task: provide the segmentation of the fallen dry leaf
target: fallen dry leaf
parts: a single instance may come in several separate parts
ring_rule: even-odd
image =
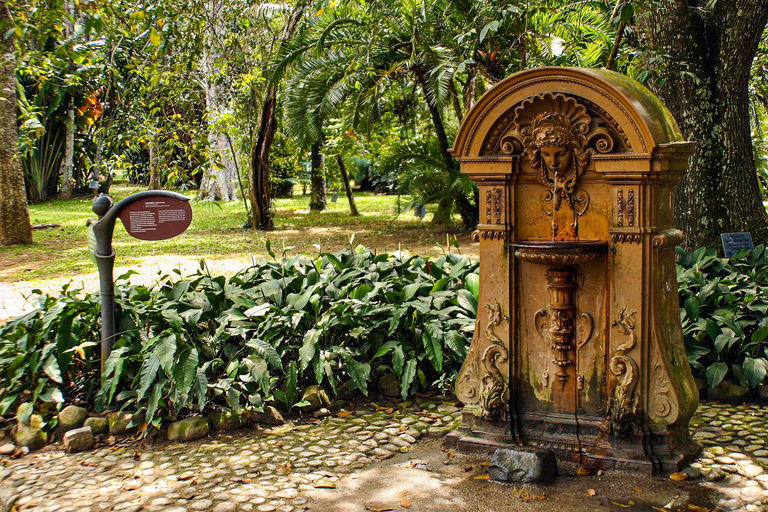
[[[590,474],[591,473],[590,470],[585,467],[581,466],[577,469],[576,473],[577,475],[582,476],[586,476]]]
[[[490,461],[485,461],[480,463],[481,466],[486,467],[490,465]]]
[[[670,474],[670,479],[674,481],[682,481],[687,480],[688,476],[686,473],[679,472],[674,473]]]
[[[365,507],[365,511],[366,510],[373,512],[383,512],[391,511],[395,510],[391,507],[382,507],[370,506],[370,505]]]
[[[632,490],[635,492],[639,492],[637,493],[644,491],[640,488],[636,487],[632,487]]]
[[[583,494],[588,497],[592,497],[596,495],[596,491],[593,489],[589,489]]]
[[[141,452],[137,451],[136,450],[133,454],[133,457],[135,460],[139,460],[141,457]]]
[[[405,508],[409,508],[411,507],[410,500],[409,502],[408,498],[402,498],[401,502],[400,503],[401,507]]]
[[[335,482],[325,481],[317,481],[319,482],[315,483],[314,487],[320,489],[335,489],[338,487],[337,486]]]
[[[519,492],[518,496],[521,501],[526,502],[537,501],[541,501],[546,500],[545,494],[537,494],[531,493],[528,488],[524,488]]]
[[[453,458],[457,455],[453,452],[448,452],[447,457],[449,458]]]
[[[287,465],[278,464],[276,470],[278,473],[288,475],[292,473],[293,472],[291,468],[289,466],[290,463],[286,464]]]
[[[688,504],[687,509],[693,512],[712,512],[711,509],[706,508],[697,506],[696,505]]]
[[[472,471],[473,470],[477,468],[477,466],[467,466],[464,468],[466,472]]]
[[[353,411],[349,411],[343,410],[337,413],[337,417],[341,418],[345,418],[351,415]]]
[[[177,480],[180,481],[184,481],[193,479],[199,476],[200,475],[195,474],[192,474],[188,475],[184,475],[177,477]]]
[[[486,474],[475,475],[473,478],[476,480],[488,480],[490,479],[490,475],[486,473]]]
[[[614,501],[612,502],[613,504],[622,508],[629,508],[635,505],[634,501],[630,500],[628,500],[630,501],[626,504]]]

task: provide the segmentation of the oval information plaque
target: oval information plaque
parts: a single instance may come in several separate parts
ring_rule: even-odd
[[[184,232],[190,225],[192,218],[192,210],[189,202],[165,196],[157,195],[144,197],[129,204],[119,212],[119,216],[129,234],[136,238],[144,240],[165,240],[176,236]]]

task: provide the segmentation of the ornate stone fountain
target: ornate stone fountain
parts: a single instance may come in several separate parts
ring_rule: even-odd
[[[687,164],[692,143],[683,142],[675,122],[661,102],[637,82],[610,71],[563,68],[542,68],[519,73],[497,84],[479,100],[463,121],[452,152],[480,188],[481,220],[476,236],[480,243],[481,278],[478,323],[467,359],[457,379],[456,393],[465,405],[462,427],[447,441],[466,450],[483,450],[522,445],[551,449],[560,460],[591,468],[645,469],[656,473],[676,470],[698,451],[687,426],[699,400],[684,350],[677,298],[674,246],[682,240],[682,233],[673,227],[673,190]]]

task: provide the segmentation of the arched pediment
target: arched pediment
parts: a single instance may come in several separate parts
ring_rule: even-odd
[[[549,67],[529,70],[514,75],[500,82],[485,94],[465,117],[456,138],[453,153],[459,160],[475,157],[502,157],[524,153],[526,139],[537,116],[557,115],[567,119],[584,138],[584,148],[596,154],[620,153],[649,154],[660,145],[683,140],[676,123],[664,105],[641,84],[618,73],[597,69]]]

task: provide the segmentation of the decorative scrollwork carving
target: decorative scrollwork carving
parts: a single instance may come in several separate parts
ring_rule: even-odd
[[[629,313],[627,313],[627,307],[623,307],[617,314],[617,319],[612,324],[613,327],[618,327],[623,334],[631,337],[627,341],[616,348],[616,352],[627,353],[635,347],[637,340],[637,333],[635,332],[637,311],[633,310]]]
[[[642,235],[638,233],[611,233],[611,241],[614,243],[641,243],[642,239]]]
[[[635,226],[635,192],[632,188],[628,191],[627,210],[628,224],[631,228]]]
[[[624,213],[625,205],[624,198],[623,189],[618,189],[617,194],[617,227],[624,227]]]
[[[619,437],[623,437],[632,432],[637,432],[639,415],[638,398],[636,392],[638,368],[636,363],[631,359],[623,355],[617,355],[612,358],[609,365],[611,372],[617,379],[610,402],[610,413],[609,418],[614,431]]]
[[[499,415],[502,421],[509,420],[509,400],[510,396],[509,385],[504,373],[500,369],[500,365],[508,361],[508,352],[501,338],[495,333],[495,329],[501,325],[509,322],[509,318],[503,314],[501,304],[497,300],[496,304],[487,304],[488,320],[485,332],[487,339],[491,342],[484,351],[481,359],[484,372],[482,379],[481,401],[482,413],[485,419],[491,421]]]
[[[500,225],[502,222],[502,196],[503,190],[500,188],[495,188],[494,199],[494,204],[495,224]]]
[[[492,220],[492,189],[488,188],[486,191],[486,224],[490,224]]]
[[[639,411],[638,398],[636,393],[638,369],[637,364],[625,355],[636,346],[637,338],[635,327],[637,310],[627,313],[627,307],[623,307],[618,313],[617,320],[612,323],[612,327],[617,327],[624,335],[628,335],[629,339],[617,347],[614,354],[609,363],[610,372],[617,378],[612,394],[609,406],[609,418],[613,429],[619,437],[626,436],[631,431],[636,432],[639,419]]]

